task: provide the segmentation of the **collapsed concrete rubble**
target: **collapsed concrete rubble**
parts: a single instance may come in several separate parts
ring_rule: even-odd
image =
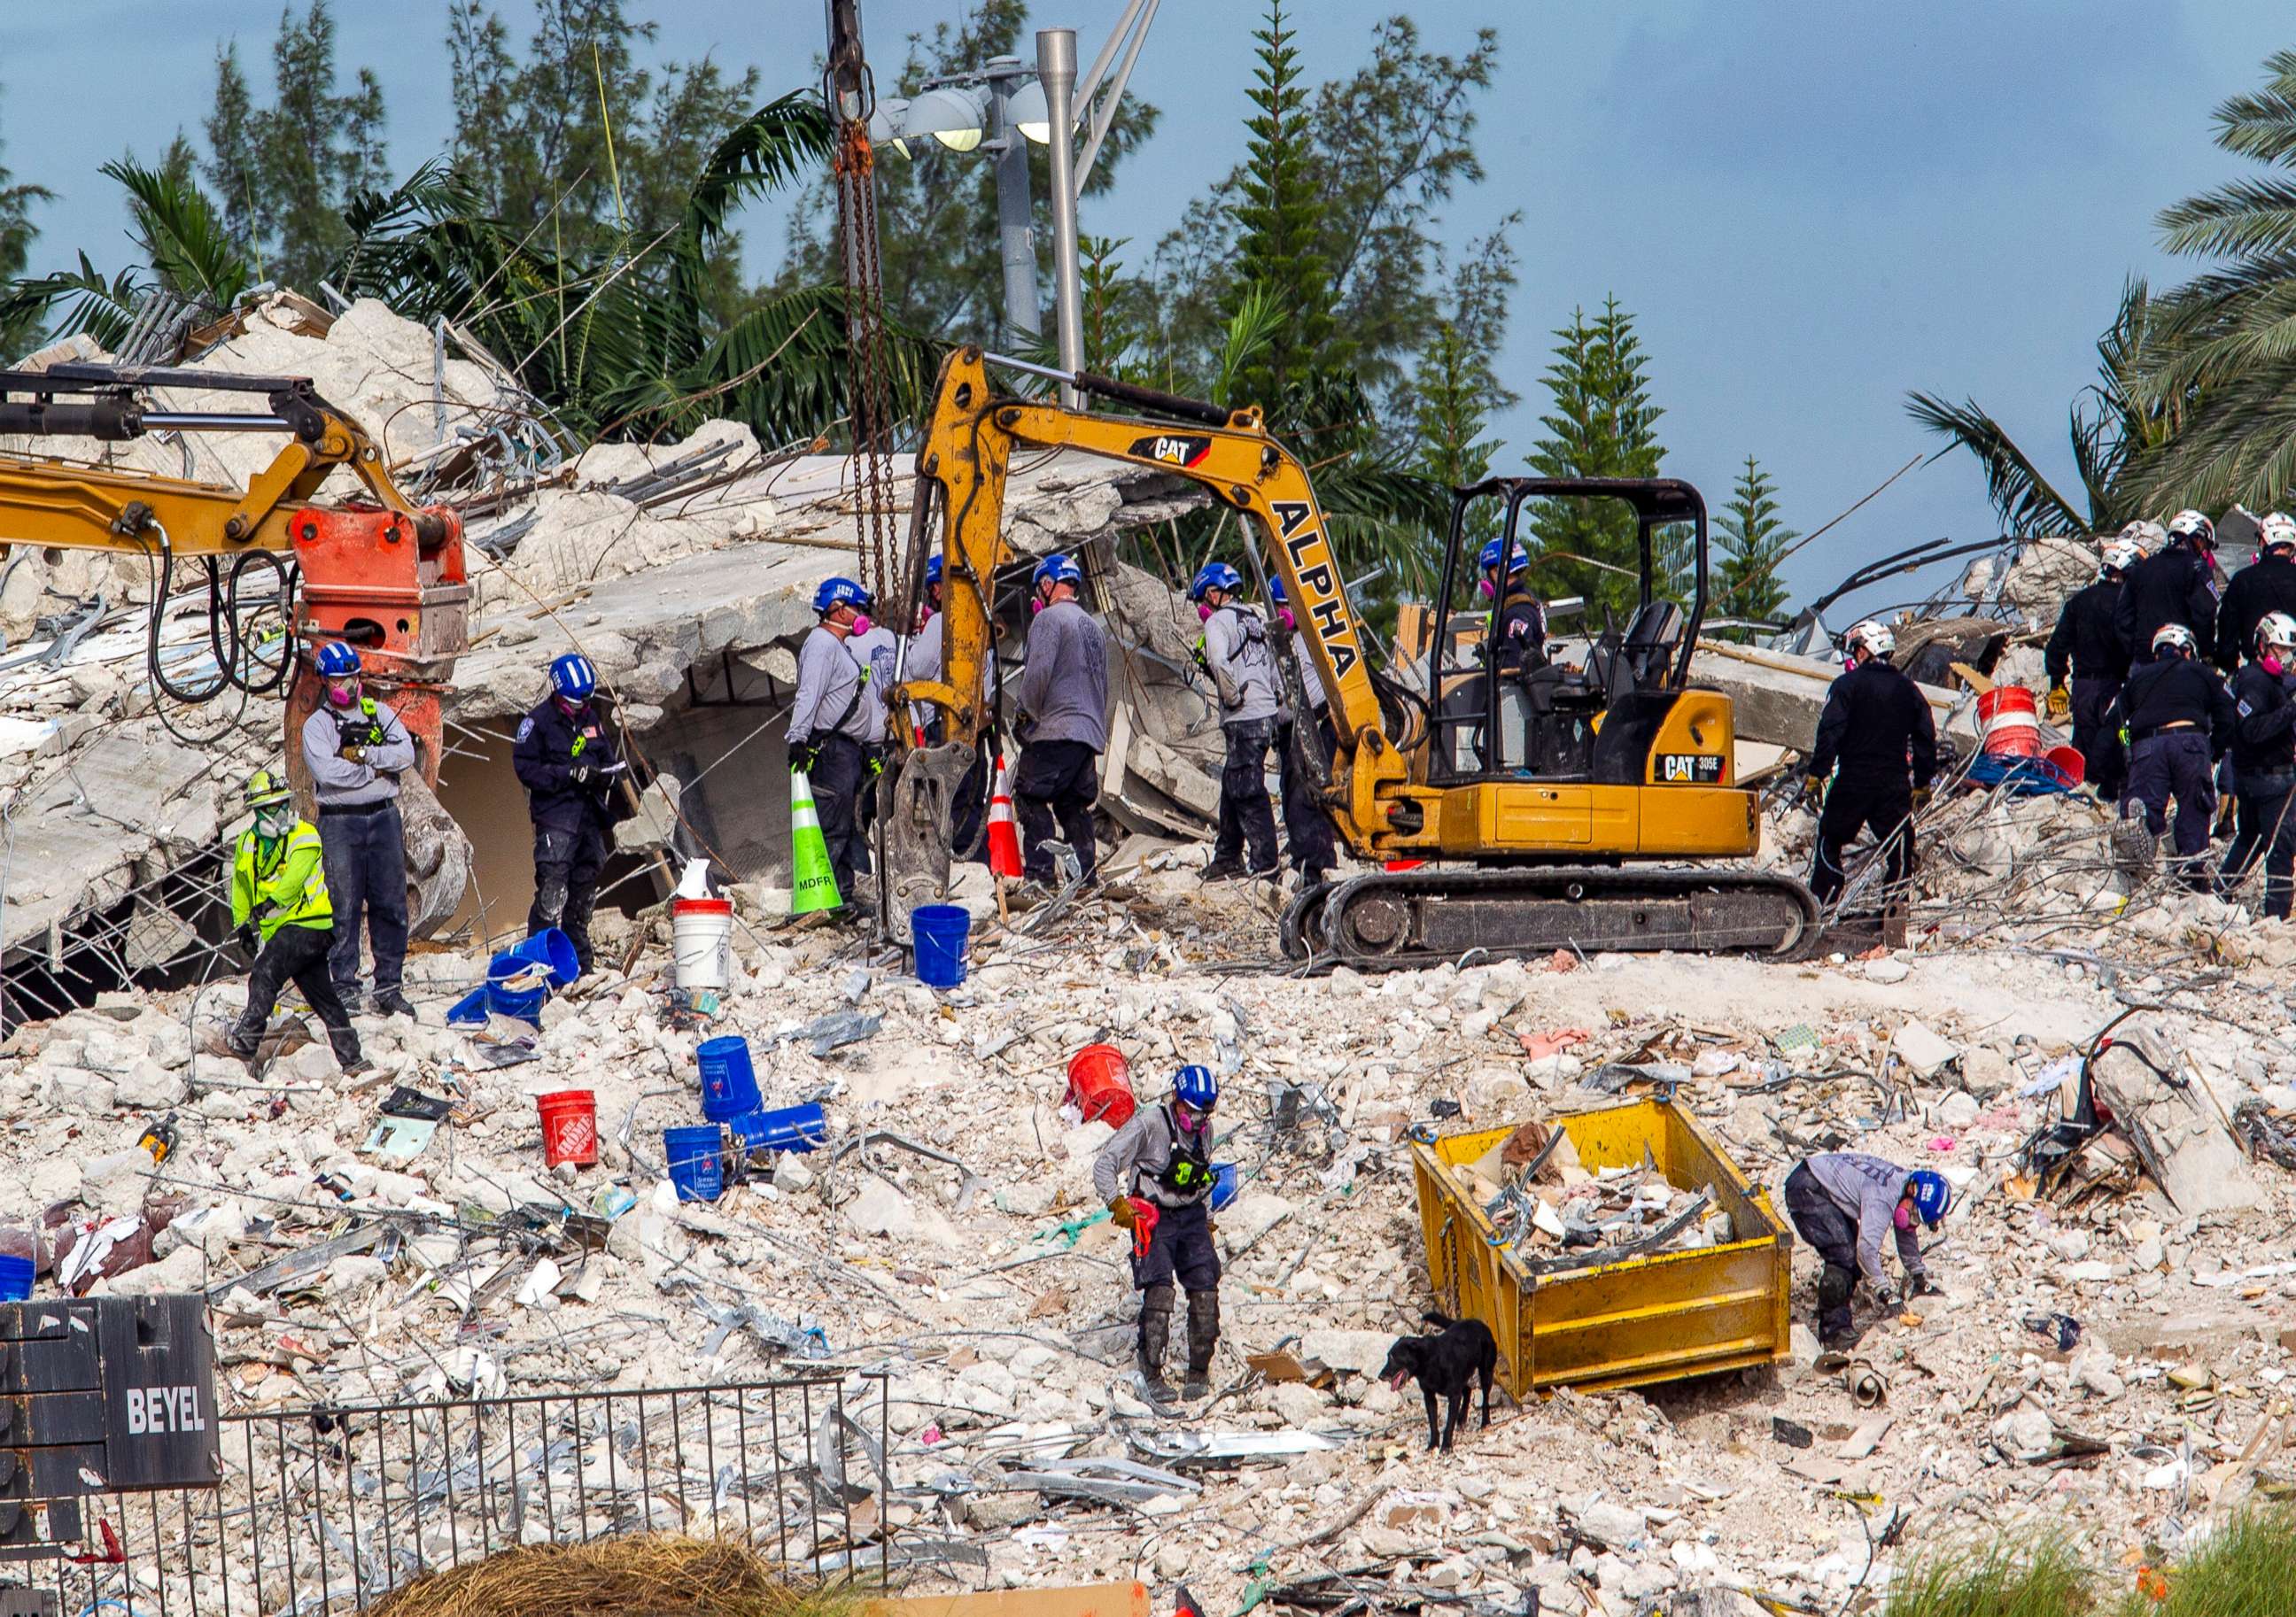
[[[1359,977],[1267,975],[1267,911],[1239,888],[1201,889],[1177,847],[1139,837],[1108,862],[1108,889],[1008,931],[980,892],[971,980],[935,993],[828,932],[782,927],[780,891],[742,886],[735,975],[713,1017],[671,999],[662,920],[609,921],[601,955],[634,963],[548,1003],[530,1047],[493,1045],[439,1021],[484,957],[435,951],[409,961],[425,1021],[362,1024],[375,1074],[348,1090],[321,1043],[302,1044],[258,1074],[194,1052],[194,1027],[234,1009],[238,985],[124,998],[17,1031],[0,1049],[0,1224],[158,1228],[97,1292],[204,1288],[216,1302],[231,1405],[258,1409],[480,1391],[686,1384],[789,1368],[890,1372],[891,1492],[875,1519],[934,1546],[946,1578],[1015,1585],[1180,1579],[1211,1609],[1236,1609],[1255,1588],[1282,1608],[1313,1609],[1337,1581],[1398,1611],[1436,1601],[1620,1614],[1695,1592],[1705,1612],[1753,1613],[1746,1590],[1831,1605],[1957,1532],[2074,1523],[2103,1556],[2203,1531],[2214,1511],[2296,1489],[2285,1387],[2296,1346],[2296,1273],[2273,1237],[2296,1217],[2296,1179],[2269,1161],[2214,1160],[2234,1196],[2195,1209],[2136,1173],[2083,1172],[2046,1195],[2025,1177],[2025,1143],[2069,1114],[2069,1074],[2098,1030],[2137,1003],[2146,1050],[2191,1090],[2152,1139],[2222,1144],[2196,1117],[2296,1118],[2296,1036],[2273,972],[2126,927],[2114,961],[1985,934],[1950,947],[1806,963],[1611,956]],[[1499,1127],[1614,1103],[1662,1081],[1772,1195],[1800,1153],[1848,1146],[1945,1171],[1959,1201],[1928,1257],[1948,1294],[1871,1327],[1858,1355],[1884,1388],[1877,1403],[1816,1364],[1807,1327],[1816,1264],[1795,1252],[1795,1356],[1774,1371],[1534,1403],[1429,1456],[1419,1401],[1375,1379],[1388,1344],[1429,1306],[1406,1131]],[[1228,1322],[1208,1406],[1162,1418],[1131,1390],[1132,1299],[1119,1239],[1089,1188],[1090,1158],[1111,1128],[1062,1109],[1069,1058],[1099,1039],[1123,1049],[1144,1098],[1189,1059],[1222,1070],[1221,1147],[1243,1182],[1218,1221]],[[709,1203],[678,1202],[665,1182],[661,1131],[696,1117],[698,1040],[745,1034],[768,1107],[819,1100],[828,1138]],[[596,1092],[600,1163],[545,1169],[534,1097],[579,1086]],[[367,1143],[396,1086],[448,1102],[449,1116],[415,1149]],[[2129,1115],[2176,1086],[2101,1070]],[[571,1212],[604,1223],[599,1248],[549,1235]],[[137,1135],[172,1113],[178,1143],[157,1166]],[[1869,1522],[1841,1495],[1883,1497]]]
[[[251,374],[302,375],[373,431],[410,493],[464,510],[472,592],[472,647],[455,674],[440,797],[410,810],[410,868],[418,936],[469,923],[495,935],[521,927],[530,895],[530,841],[508,750],[517,717],[539,697],[548,659],[576,648],[592,657],[636,747],[663,779],[622,835],[621,896],[657,896],[655,849],[706,854],[734,877],[762,877],[786,866],[788,842],[781,730],[816,583],[854,566],[859,535],[848,461],[765,451],[744,426],[714,421],[676,445],[568,446],[491,363],[368,300],[332,317],[283,293],[244,314],[217,347],[184,357],[186,366]],[[130,981],[158,985],[195,978],[225,931],[214,910],[220,849],[239,821],[238,788],[250,768],[279,758],[279,704],[229,690],[204,707],[155,700],[144,635],[153,578],[146,559],[17,546],[0,568],[0,803],[8,843],[0,913],[10,1018],[50,1014]],[[1192,684],[1186,631],[1168,590],[1114,559],[1114,535],[1188,510],[1200,498],[1172,478],[1058,454],[1014,469],[1007,533],[1023,557],[1062,547],[1087,553],[1109,616],[1127,750],[1111,759],[1108,796],[1132,824],[1186,835],[1210,823],[1218,730],[1210,700]],[[0,451],[81,459],[242,486],[278,447],[261,433],[100,445],[70,438],[0,440]],[[180,583],[164,625],[160,657],[179,687],[212,682],[205,594]],[[82,336],[29,356],[20,368],[104,357]],[[192,411],[226,396],[175,388],[166,401]]]

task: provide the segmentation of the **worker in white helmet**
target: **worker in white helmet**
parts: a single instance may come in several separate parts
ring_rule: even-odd
[[[1895,636],[1887,625],[1871,618],[1855,625],[1843,638],[1846,671],[1832,686],[1817,728],[1804,787],[1809,798],[1824,792],[1810,887],[1822,903],[1833,903],[1846,885],[1843,852],[1862,829],[1870,829],[1883,852],[1890,889],[1900,891],[1914,868],[1912,815],[1927,799],[1937,764],[1934,723],[1927,700],[1912,681],[1894,666]]]

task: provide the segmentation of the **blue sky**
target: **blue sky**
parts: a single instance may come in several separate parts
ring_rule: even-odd
[[[1479,24],[1501,30],[1501,82],[1480,110],[1486,184],[1450,207],[1446,233],[1461,241],[1520,208],[1523,274],[1502,372],[1526,404],[1496,423],[1510,469],[1536,434],[1548,329],[1612,292],[1638,317],[1673,472],[1693,479],[1718,505],[1749,451],[1774,472],[1792,525],[1808,531],[1843,510],[1928,445],[1902,412],[1907,388],[1974,395],[2066,477],[2065,405],[2094,372],[2093,345],[2127,274],[2173,278],[2151,223],[2159,207],[2240,171],[2210,140],[2211,108],[2256,82],[2265,55],[2296,40],[2296,16],[2262,0],[1932,0],[1920,6],[1845,6],[1791,0],[1309,0],[1294,7],[1310,77],[1348,72],[1380,16],[1411,10],[1432,45],[1464,50]],[[126,256],[121,214],[95,167],[127,145],[148,157],[208,110],[214,42],[236,36],[261,86],[278,0],[80,0],[71,7],[16,8],[0,51],[0,162],[65,194],[42,214],[41,268],[83,245],[106,267]],[[1086,212],[1085,228],[1150,246],[1195,192],[1239,158],[1257,6],[1242,0],[1166,0],[1133,84],[1167,113],[1162,132]],[[393,158],[403,168],[439,150],[450,123],[442,3],[396,0],[381,6],[337,5],[342,64],[373,66],[388,94]],[[1822,589],[1862,561],[1929,538],[1979,539],[1997,530],[1972,466],[1951,459],[1915,471],[1789,564],[1797,595]],[[659,0],[662,54],[758,63],[774,91],[809,80],[823,20],[819,0]],[[906,33],[957,12],[963,0],[863,0],[872,52],[891,61]],[[1087,60],[1121,9],[1120,0],[1039,5],[1036,22],[1075,26]],[[772,217],[752,223],[752,255],[768,259],[781,232]],[[524,0],[503,0],[513,33],[528,29]]]

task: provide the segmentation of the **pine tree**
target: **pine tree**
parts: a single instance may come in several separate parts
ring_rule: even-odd
[[[1777,576],[1777,565],[1799,534],[1783,524],[1774,484],[1751,453],[1728,502],[1718,517],[1714,543],[1719,560],[1714,592],[1718,611],[1724,616],[1743,619],[1772,619],[1784,604],[1787,592]]]
[[[1420,361],[1414,386],[1414,429],[1420,445],[1420,471],[1447,489],[1466,486],[1488,477],[1498,440],[1484,437],[1492,400],[1488,356],[1477,349],[1452,320],[1441,321]],[[1464,543],[1474,550],[1501,531],[1505,506],[1500,501],[1482,500],[1471,508]],[[1432,579],[1411,578],[1401,582],[1423,593],[1434,583]],[[1439,567],[1441,550],[1430,551],[1428,560]]]
[[[1334,327],[1330,270],[1321,247],[1324,204],[1315,184],[1315,153],[1293,32],[1286,24],[1282,0],[1271,0],[1266,25],[1253,35],[1259,41],[1247,159],[1238,177],[1239,198],[1230,208],[1239,233],[1235,263],[1220,306],[1223,319],[1230,319],[1257,294],[1275,299],[1283,316],[1261,355],[1240,374],[1236,404],[1258,403],[1272,410],[1317,368],[1338,369],[1345,364],[1349,348]]]
[[[1630,316],[1611,296],[1592,323],[1576,307],[1567,326],[1558,328],[1553,362],[1542,376],[1552,395],[1551,412],[1540,418],[1546,433],[1534,447],[1528,462],[1539,476],[1553,478],[1657,476],[1664,453],[1654,427],[1664,411],[1651,401],[1646,363]],[[1638,537],[1634,515],[1621,501],[1541,501],[1531,523],[1541,554],[1555,557],[1538,571],[1543,594],[1583,594],[1595,611],[1608,610],[1621,627],[1638,599]]]

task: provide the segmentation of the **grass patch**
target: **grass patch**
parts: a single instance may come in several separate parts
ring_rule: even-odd
[[[2143,1575],[2128,1568],[2096,1569],[2085,1564],[2068,1540],[2052,1534],[2030,1542],[2022,1535],[1943,1548],[1917,1561],[1892,1581],[1881,1617],[2296,1617],[2296,1510],[2275,1507],[2239,1514],[2193,1551]]]
[[[417,1580],[371,1608],[369,1617],[855,1617],[862,1605],[860,1591],[849,1588],[823,1590],[791,1582],[778,1564],[740,1546],[662,1534],[641,1534],[603,1539],[582,1545],[542,1545],[520,1548]]]
[[[2092,1576],[2066,1540],[2051,1536],[2030,1546],[2003,1538],[1981,1545],[1949,1548],[1923,1559],[1891,1580],[1884,1617],[2085,1617],[2097,1609]]]
[[[2233,1520],[2192,1554],[2161,1569],[2167,1589],[2162,1599],[2133,1590],[2122,1598],[2117,1617],[2286,1617],[2296,1614],[2296,1515],[2284,1508],[2242,1515]]]

